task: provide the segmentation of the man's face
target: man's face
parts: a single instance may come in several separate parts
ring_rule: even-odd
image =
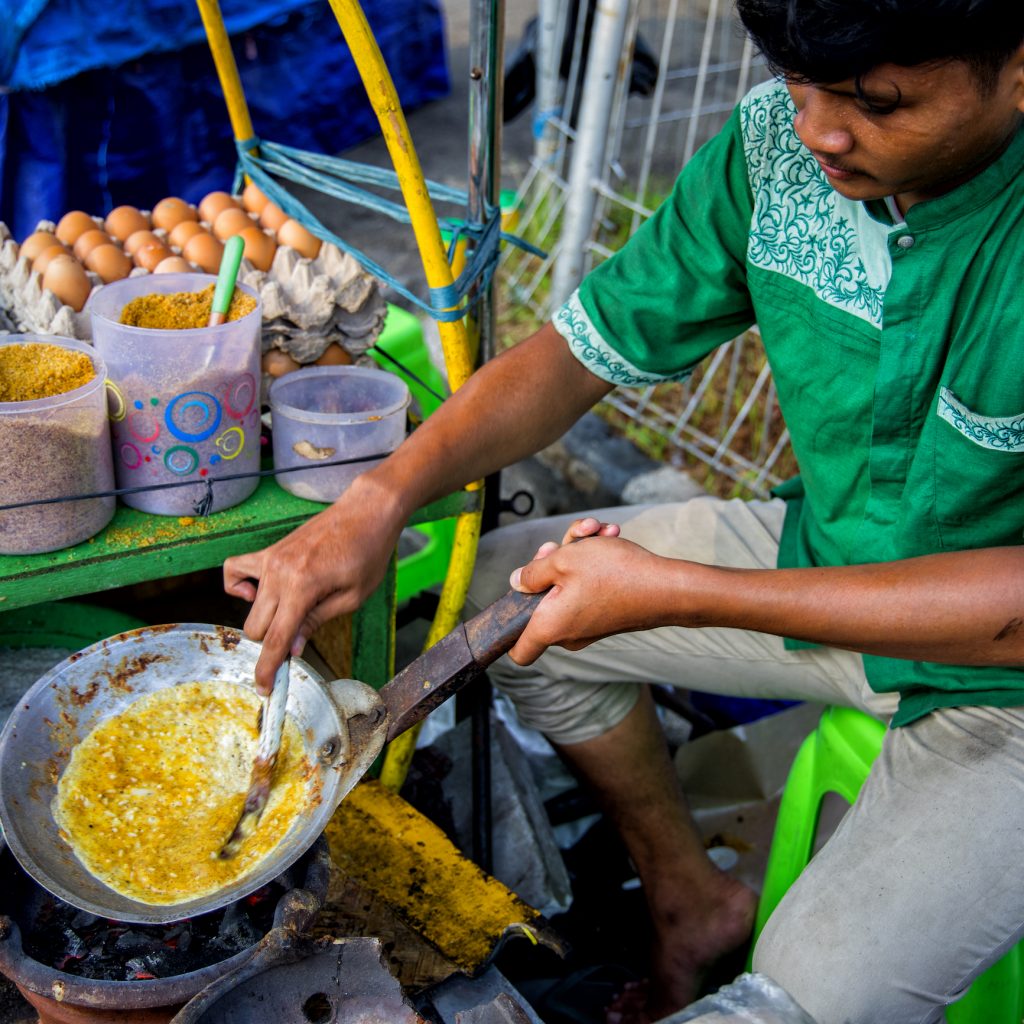
[[[916,202],[941,195],[973,176],[999,155],[1014,133],[1024,111],[1024,46],[1003,68],[993,89],[985,90],[967,64],[957,61],[908,68],[890,64],[880,65],[861,78],[862,93],[868,103],[858,96],[853,80],[830,84],[789,84],[789,90],[798,111],[794,124],[798,137],[820,164],[834,190],[851,199],[864,200],[895,195],[904,211]],[[890,113],[873,112],[872,106],[884,109],[895,103]]]

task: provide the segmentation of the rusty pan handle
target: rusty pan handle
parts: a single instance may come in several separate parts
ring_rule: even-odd
[[[388,713],[386,741],[390,741],[420,721],[514,645],[545,593],[527,594],[511,591],[467,622],[459,626],[400,672],[380,690],[380,694]]]
[[[520,637],[547,591],[532,594],[511,591],[465,623],[466,637],[475,662],[479,667],[484,668],[511,649]]]

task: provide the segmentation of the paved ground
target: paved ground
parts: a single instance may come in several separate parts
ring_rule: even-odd
[[[469,57],[468,51],[470,0],[449,0],[444,5],[451,91],[447,98],[435,101],[407,114],[410,131],[426,177],[452,187],[466,188],[468,163]],[[410,228],[373,213],[330,199],[313,199],[311,204],[331,229],[368,255],[418,294],[423,294],[422,271]],[[501,187],[516,189],[527,167],[532,144],[528,112],[523,114],[503,130]],[[507,49],[513,50],[525,24],[536,12],[535,0],[510,0],[506,14]],[[377,138],[346,151],[344,157],[388,169],[392,166],[383,139]],[[457,216],[456,210],[447,207],[441,212]]]

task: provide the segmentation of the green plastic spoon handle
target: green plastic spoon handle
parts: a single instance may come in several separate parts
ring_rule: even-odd
[[[226,241],[215,288],[211,313],[227,314],[234,291],[238,272],[244,249],[244,241],[238,234],[231,237]]]

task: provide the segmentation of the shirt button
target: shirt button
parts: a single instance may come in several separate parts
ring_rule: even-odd
[[[910,234],[901,236],[897,239],[896,244],[902,249],[907,250],[913,247],[915,243],[915,238]]]

